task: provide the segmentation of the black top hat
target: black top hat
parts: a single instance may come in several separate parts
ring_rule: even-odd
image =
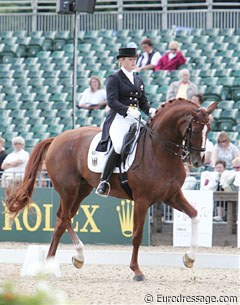
[[[138,49],[134,48],[120,48],[119,50],[119,54],[117,55],[117,59],[124,57],[137,57],[137,53],[136,50]]]

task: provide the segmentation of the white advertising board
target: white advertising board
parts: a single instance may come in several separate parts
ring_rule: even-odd
[[[183,192],[185,197],[189,202],[198,212],[198,216],[200,220],[198,227],[198,245],[204,247],[212,247],[213,220],[213,191],[184,190]],[[186,214],[174,209],[173,237],[173,246],[190,246],[191,234],[191,220]]]
[[[240,190],[238,193],[238,204],[237,202],[238,206],[238,213],[237,222],[238,220],[237,225],[237,247],[240,248],[240,210],[239,206],[240,198]]]

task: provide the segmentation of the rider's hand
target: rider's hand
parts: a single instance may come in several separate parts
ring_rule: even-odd
[[[149,110],[149,114],[150,118],[153,118],[154,117],[156,113],[156,109],[154,108],[150,108]]]
[[[129,107],[127,111],[127,117],[137,119],[141,116],[141,114],[139,110],[137,108]]]

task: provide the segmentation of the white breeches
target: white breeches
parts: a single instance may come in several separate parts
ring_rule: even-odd
[[[116,115],[111,125],[109,133],[113,144],[114,149],[116,153],[120,154],[123,145],[123,141],[125,136],[128,132],[130,128],[131,125],[137,121],[133,118],[123,117],[122,115],[116,114]]]

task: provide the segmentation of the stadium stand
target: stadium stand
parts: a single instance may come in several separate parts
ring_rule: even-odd
[[[31,150],[32,146],[40,140],[49,136],[54,136],[71,127],[72,113],[72,72],[73,50],[72,39],[70,31],[33,31],[28,34],[24,31],[6,31],[0,33],[0,116],[1,120],[0,125],[1,133],[8,141],[17,134],[25,135],[27,142],[26,149]],[[129,41],[141,41],[143,37],[149,37],[157,48],[161,46],[161,52],[165,51],[170,40],[180,41],[182,50],[187,59],[187,64],[181,67],[190,69],[192,79],[199,87],[205,98],[204,107],[214,100],[219,102],[219,107],[213,113],[215,120],[210,137],[214,143],[220,130],[225,130],[229,133],[233,142],[239,143],[239,129],[240,117],[239,112],[240,98],[239,39],[239,34],[233,29],[216,29],[201,29],[191,30],[190,36],[188,30],[175,31],[171,30],[124,30],[118,31],[106,30],[79,32],[78,54],[77,89],[78,94],[88,86],[89,77],[94,74],[100,76],[104,84],[108,75],[112,73],[118,68],[115,57],[119,48]],[[178,78],[179,71],[168,72],[164,71],[155,72],[151,71],[142,71],[141,75],[144,80],[148,96],[152,106],[158,107],[165,101],[167,86]],[[105,115],[104,110],[88,112],[76,110],[76,127],[86,125],[101,125]]]

